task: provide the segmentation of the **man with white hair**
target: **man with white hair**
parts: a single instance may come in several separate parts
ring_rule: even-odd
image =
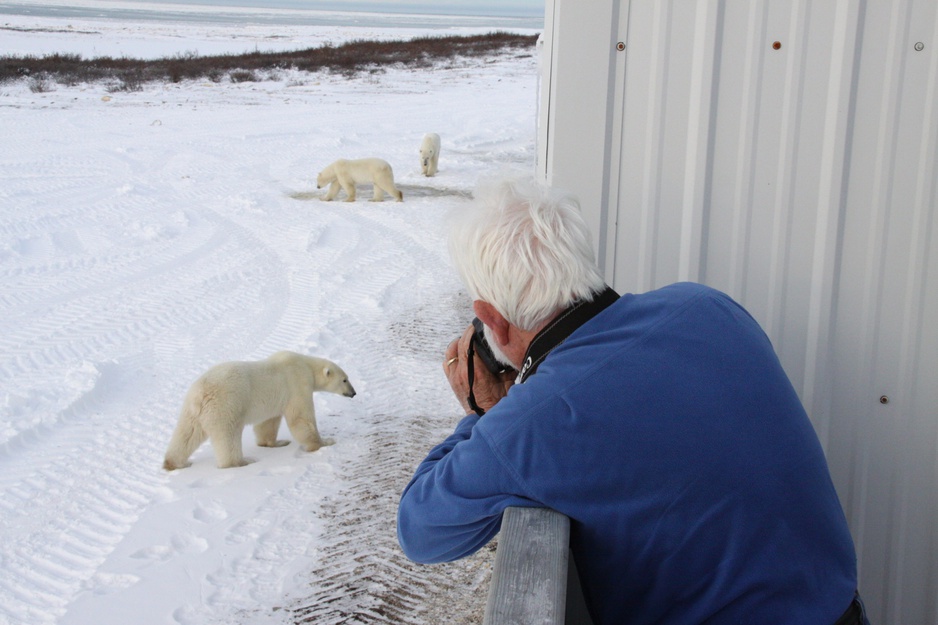
[[[765,333],[745,310],[725,294],[698,284],[680,283],[643,294],[619,296],[605,285],[594,259],[590,235],[574,201],[530,180],[503,181],[479,192],[473,206],[453,219],[449,249],[484,328],[484,342],[473,325],[444,352],[444,371],[466,414],[451,436],[430,451],[401,496],[398,518],[399,542],[410,559],[427,563],[450,561],[472,554],[499,532],[502,512],[508,506],[549,507],[571,519],[571,548],[592,620],[598,624],[849,624],[866,622],[858,596],[854,545],[817,436]],[[509,371],[493,373],[484,365],[485,341]]]

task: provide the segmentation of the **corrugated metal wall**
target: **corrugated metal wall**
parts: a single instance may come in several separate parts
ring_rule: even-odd
[[[765,327],[811,415],[824,447],[858,547],[861,587],[875,624],[938,624],[938,2],[931,0],[850,1],[682,0],[547,0],[539,130],[539,165],[550,184],[575,191],[595,233],[607,277],[619,291],[644,291],[678,280],[697,280],[728,292],[744,304]]]

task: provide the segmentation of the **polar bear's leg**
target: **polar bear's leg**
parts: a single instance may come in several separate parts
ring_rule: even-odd
[[[376,174],[374,181],[376,198],[379,193],[380,193],[379,188],[395,198],[399,202],[403,200],[402,192],[396,188],[393,178],[393,174],[389,171],[385,170]]]
[[[340,190],[340,186],[338,181],[333,181],[330,185],[327,194],[321,199],[324,201],[330,201],[334,199]]]
[[[217,468],[229,468],[245,466],[253,461],[243,457],[241,436],[239,431],[238,435],[224,434],[208,435],[215,453]]]
[[[244,458],[242,448],[242,434],[244,427],[244,420],[240,415],[227,413],[223,411],[215,411],[203,420],[204,426],[212,445],[216,459],[216,463],[219,468],[227,468],[244,466],[253,461]]]
[[[439,154],[435,151],[429,160],[429,163],[427,176],[434,176],[438,171],[438,164]]]
[[[205,441],[207,437],[198,420],[198,416],[194,409],[186,405],[182,411],[177,425],[165,455],[163,468],[170,471],[187,467],[192,464],[187,460],[197,448]]]
[[[376,179],[373,184],[373,196],[371,200],[373,202],[379,202],[383,201],[384,197],[384,193],[381,186]]]
[[[355,180],[348,176],[339,176],[338,181],[342,188],[347,194],[346,202],[354,202],[356,198]]]
[[[265,447],[278,447],[288,445],[290,441],[284,440],[277,440],[277,436],[282,416],[278,416],[259,423],[253,426],[258,446]]]
[[[312,397],[296,406],[290,405],[285,412],[286,422],[294,438],[309,452],[313,452],[325,445],[332,444],[331,441],[324,441],[318,431]]]

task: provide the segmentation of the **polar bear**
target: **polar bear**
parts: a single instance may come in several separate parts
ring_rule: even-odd
[[[356,193],[355,184],[373,183],[373,197],[371,201],[382,201],[385,191],[399,202],[403,199],[402,192],[395,187],[392,168],[386,161],[378,158],[365,158],[361,159],[338,159],[320,172],[317,177],[317,188],[320,189],[327,185],[331,186],[322,201],[330,201],[335,198],[341,188],[347,193],[346,201],[351,202],[355,201]]]
[[[185,396],[177,425],[165,455],[163,469],[174,470],[190,466],[189,457],[207,438],[211,440],[218,468],[238,467],[248,464],[242,453],[242,431],[247,424],[253,425],[258,446],[277,447],[289,444],[276,438],[282,416],[286,417],[288,427],[295,439],[308,451],[312,452],[329,443],[324,442],[317,429],[313,400],[313,391],[323,391],[354,397],[356,393],[344,371],[333,362],[288,351],[280,351],[261,361],[220,363],[211,368],[195,381]]]
[[[438,163],[440,151],[440,136],[436,133],[428,133],[424,135],[420,148],[421,166],[421,170],[424,175],[428,177],[434,176],[438,170]]]

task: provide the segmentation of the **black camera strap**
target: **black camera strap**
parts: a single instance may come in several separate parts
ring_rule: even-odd
[[[472,410],[481,417],[485,414],[485,410],[477,404],[474,393],[474,356],[476,352],[474,344],[475,342],[475,336],[470,338],[467,354],[467,378],[469,389],[467,403]]]
[[[522,367],[516,379],[516,383],[522,383],[535,373],[540,364],[552,350],[562,343],[577,329],[616,301],[620,296],[611,288],[607,286],[589,301],[582,300],[575,302],[560,314],[537,334],[531,342],[525,356]]]

